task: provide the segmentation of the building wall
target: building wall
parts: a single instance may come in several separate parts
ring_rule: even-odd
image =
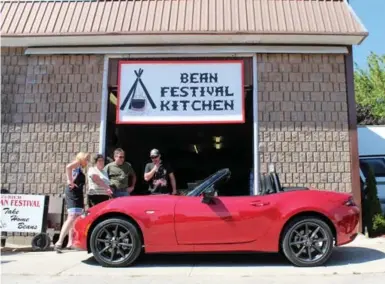
[[[266,172],[269,163],[274,163],[284,186],[313,186],[322,189],[346,192],[351,192],[350,156],[348,128],[347,93],[346,89],[344,55],[312,55],[264,54],[258,56],[258,101],[260,156],[260,166],[262,172]]]
[[[62,193],[65,182],[65,164],[69,162],[78,151],[97,152],[99,145],[100,106],[102,89],[103,56],[25,56],[23,48],[2,48],[1,123],[2,134],[1,149],[1,188],[5,188],[14,193],[28,193],[51,194]],[[265,55],[258,55],[258,78],[260,161],[261,171],[266,172],[268,163],[274,163],[284,185],[291,186],[309,185],[324,189],[351,192],[351,186],[347,101],[344,59],[343,55]]]
[[[1,187],[9,190],[13,193],[59,194],[63,192],[65,181],[65,165],[72,160],[75,154],[80,151],[84,151],[93,153],[98,151],[100,117],[100,107],[102,88],[103,56],[89,56],[85,55],[73,56],[25,56],[23,48],[1,48],[1,60],[2,64],[1,73],[1,128],[2,132],[1,151]]]

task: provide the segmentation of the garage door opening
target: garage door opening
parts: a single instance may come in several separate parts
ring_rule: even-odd
[[[118,147],[123,149],[126,154],[126,160],[131,163],[137,175],[137,182],[133,195],[148,194],[148,186],[143,177],[146,163],[150,162],[149,153],[154,147],[161,152],[162,159],[172,167],[176,178],[178,192],[186,193],[194,188],[199,182],[220,169],[227,168],[231,171],[231,179],[227,182],[226,187],[222,195],[248,195],[253,191],[251,177],[254,165],[253,138],[253,94],[251,84],[244,83],[244,99],[245,123],[218,124],[116,124],[117,93],[118,93],[116,75],[110,73],[109,98],[106,139],[106,154],[111,162],[113,155],[113,151]],[[117,67],[110,65],[110,70],[116,73]]]

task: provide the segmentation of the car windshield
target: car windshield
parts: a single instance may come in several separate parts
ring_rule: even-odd
[[[377,185],[378,197],[380,199],[381,203],[384,203],[385,201],[385,181],[377,181]]]
[[[226,172],[226,169],[223,169],[216,172],[205,179],[192,190],[185,196],[197,196],[202,190],[210,185],[217,175],[218,177],[221,176]]]

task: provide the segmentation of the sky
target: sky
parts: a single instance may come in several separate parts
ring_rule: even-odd
[[[371,51],[381,55],[385,54],[385,0],[349,0],[350,5],[351,5],[365,27],[368,31],[369,35],[364,41],[361,45],[354,47],[353,52],[353,58],[355,62],[362,68],[366,68],[366,59]]]

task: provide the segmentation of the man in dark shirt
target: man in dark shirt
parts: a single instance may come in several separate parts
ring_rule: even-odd
[[[153,194],[177,194],[176,184],[175,177],[173,171],[169,165],[162,162],[160,153],[157,149],[153,149],[150,153],[150,157],[153,162],[146,164],[145,169],[144,178],[149,184],[149,191]]]

